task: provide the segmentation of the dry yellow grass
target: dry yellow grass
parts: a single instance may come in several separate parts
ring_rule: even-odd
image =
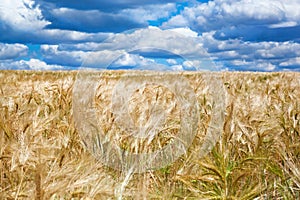
[[[140,174],[130,174],[105,167],[92,156],[83,146],[79,135],[74,125],[72,106],[72,92],[77,72],[0,71],[0,199],[113,199],[117,198],[132,199],[300,199],[300,73],[222,73],[222,81],[225,87],[226,103],[225,121],[222,136],[212,151],[204,157],[199,157],[200,146],[206,131],[213,105],[210,99],[200,73],[184,75],[190,82],[195,91],[200,107],[200,116],[199,131],[188,152],[174,163],[161,169]],[[133,140],[122,134],[118,135],[118,145],[133,152],[152,151],[168,143],[176,134],[179,119],[170,117],[166,121],[166,126],[172,124],[173,129],[165,126],[165,131],[149,142],[143,140],[132,146]],[[104,82],[99,84],[97,96],[99,119],[103,118],[102,124],[105,129],[111,130],[109,117],[103,116],[110,93],[101,91],[111,87]],[[173,98],[171,93],[162,88],[151,87],[143,91],[151,95],[141,100],[138,92],[131,97],[142,106],[146,106],[146,100],[150,101],[154,94],[166,94],[156,101],[163,102]],[[144,112],[142,108],[131,105],[131,115],[136,118]],[[179,112],[177,107],[170,108],[170,116]],[[135,122],[143,125],[144,121]],[[119,74],[119,72],[106,72],[111,73]]]

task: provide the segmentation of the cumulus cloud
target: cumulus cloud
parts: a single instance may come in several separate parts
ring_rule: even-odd
[[[19,62],[22,65],[24,65],[31,69],[36,70],[48,70],[61,69],[64,67],[57,65],[49,65],[43,61],[36,59],[31,59],[28,61],[23,61],[23,60]]]
[[[67,68],[88,67],[103,69],[108,68],[116,68],[149,69],[166,70],[201,70],[206,69],[270,71],[292,69],[299,69],[300,45],[300,21],[300,0],[236,0],[193,1],[193,4],[186,4],[182,11],[178,6],[179,0],[127,0],[105,1],[92,0],[84,1],[54,0],[5,0],[0,2],[0,52],[1,68],[40,69],[59,69],[63,66]],[[40,50],[32,50],[25,45],[29,43],[41,45]],[[161,27],[148,27],[148,23],[164,22]],[[128,29],[144,27],[144,28],[121,32]],[[38,53],[39,59],[34,58]]]
[[[157,59],[157,58],[166,60],[165,63],[160,63],[168,66],[170,68],[181,63],[174,63],[175,59],[200,60],[204,60],[208,57],[207,53],[198,37],[190,36],[191,30],[186,36],[170,30],[161,30],[158,28],[150,27],[146,29],[139,29],[129,33],[121,33],[112,35],[110,38],[100,43],[84,43],[73,45],[69,44],[53,45],[41,45],[41,51],[44,56],[44,59],[47,63],[54,64],[77,66],[85,65],[83,66],[88,67],[106,68],[113,61],[122,55],[124,60],[118,60],[120,65],[123,61],[123,65],[138,66],[132,62],[139,60],[138,65],[141,66],[147,66],[141,62],[148,58],[146,63],[152,59]],[[202,69],[196,61],[197,66],[186,66],[187,69]],[[124,52],[128,53],[124,57]],[[152,66],[156,66],[153,62]],[[144,58],[146,59],[137,59],[139,58]],[[131,55],[137,55],[135,57]]]
[[[202,34],[201,39],[204,48],[209,52],[212,59],[216,61],[219,65],[222,64],[224,68],[229,68],[239,70],[252,70],[265,71],[280,70],[284,68],[284,65],[287,65],[286,61],[289,60],[289,62],[300,56],[300,44],[296,42],[291,41],[285,42],[250,42],[239,39],[217,40],[219,39],[214,38],[214,31]]]
[[[106,69],[112,64],[112,62],[119,58],[119,57],[125,53],[125,51],[121,50],[100,50],[102,51],[89,52],[85,52],[85,56],[84,56],[82,61],[81,66],[85,68],[89,68]]]
[[[237,52],[239,53],[240,57],[246,59],[246,58],[259,59],[273,59],[277,58],[278,59],[283,58],[296,57],[300,55],[299,50],[300,52],[300,44],[296,42],[291,41],[285,42],[250,42],[244,41],[240,39],[218,40],[213,37],[215,32],[209,32],[211,33],[206,33],[202,35],[201,40],[203,44],[203,47],[207,49],[211,53],[223,53],[227,52],[228,57],[230,57]],[[223,57],[226,58],[227,56]]]
[[[0,41],[10,43],[36,43],[34,44],[46,43],[55,44],[63,42],[63,43],[78,42],[86,42],[90,41],[97,42],[104,40],[109,34],[105,33],[91,33],[74,30],[67,30],[66,31],[67,27],[58,27],[62,29],[54,28],[50,29],[46,27],[51,26],[52,22],[48,20],[46,20],[44,14],[47,10],[42,10],[41,5],[32,0],[21,0],[23,1],[15,0],[5,0],[0,2],[0,32],[3,34],[0,34]],[[63,20],[68,20],[73,19],[72,16],[66,15],[67,19]],[[78,19],[75,19],[74,22],[79,21]],[[85,23],[83,20],[81,25]],[[78,13],[79,15],[82,13]]]
[[[286,40],[284,28],[293,28],[299,31],[300,19],[300,14],[299,10],[300,4],[299,0],[291,0],[287,2],[282,0],[242,0],[238,1],[232,0],[217,0],[206,3],[201,3],[193,7],[187,7],[178,15],[173,17],[162,25],[163,28],[171,28],[183,26],[187,26],[200,33],[214,31],[216,31],[216,37],[221,39],[236,38],[242,38],[245,40],[264,40],[279,41]],[[299,39],[299,34],[294,35],[294,39]]]
[[[100,1],[89,1],[89,3],[83,2],[74,2],[70,3],[69,1],[51,1],[56,3],[51,6],[46,6],[50,2],[39,1],[44,7],[43,13],[44,13],[46,17],[52,23],[46,28],[55,29],[61,29],[92,33],[101,32],[120,32],[136,28],[144,28],[148,26],[148,21],[154,21],[163,18],[168,18],[177,8],[174,0],[169,3],[166,1]],[[104,9],[107,3],[114,11]],[[75,6],[77,3],[81,5],[80,7]],[[94,3],[94,7],[90,5]],[[87,4],[87,8],[83,7]]]
[[[207,55],[207,52],[203,49],[202,44],[198,41],[198,38],[191,37],[183,35],[171,30],[162,30],[158,28],[154,27],[148,27],[150,28],[140,29],[136,30],[131,33],[127,34],[127,33],[116,34],[112,37],[103,42],[99,47],[103,46],[101,47],[108,49],[124,49],[128,51],[133,51],[133,50],[149,48],[168,51],[181,56],[190,58],[191,57],[202,57]]]
[[[160,4],[156,5],[154,4],[145,6],[145,5],[135,8],[131,8],[125,9],[120,11],[119,15],[124,17],[126,16],[133,20],[140,23],[144,23],[150,20],[156,20],[160,18],[164,18],[169,17],[171,13],[176,11],[176,4],[172,3],[163,3],[165,4]]]
[[[297,8],[299,7],[300,3],[298,0],[290,0],[288,4],[281,0],[239,0],[241,1],[229,0],[226,1],[222,0],[217,0],[213,1],[209,1],[208,3],[203,3],[191,8],[187,8],[179,15],[189,23],[190,27],[192,27],[198,30],[205,30],[207,31],[219,29],[225,26],[244,24],[262,24],[260,25],[269,24],[276,24],[284,22],[291,22],[291,21],[299,23],[300,21],[300,13]],[[165,26],[171,26],[173,27],[177,22],[171,19],[169,22],[165,23]]]
[[[23,31],[23,32],[39,30],[43,28],[50,23],[49,21],[45,20],[42,14],[42,12],[38,4],[37,6],[34,1],[30,0],[3,0],[5,1],[0,1],[0,20],[5,22],[7,26],[11,27],[14,29]]]
[[[198,33],[194,31],[193,32],[190,28],[186,27],[183,28],[182,26],[181,28],[177,28],[169,29],[167,30],[173,31],[177,33],[181,34],[188,37],[197,37],[198,35]]]
[[[29,48],[25,45],[21,44],[8,44],[0,43],[0,60],[12,59],[19,58],[19,57],[27,55],[28,49]]]
[[[161,2],[159,5],[157,1],[150,2],[149,0],[148,4],[141,4],[141,2],[128,2],[124,5],[124,1],[103,1],[88,2],[79,3],[89,5],[94,2],[95,6],[87,7],[88,8],[74,6],[77,1],[71,3],[66,1],[58,2],[49,7],[49,2],[39,1],[43,6],[43,13],[47,19],[52,22],[47,28],[71,30],[93,33],[98,32],[120,32],[135,28],[142,28],[148,26],[148,21],[154,21],[160,18],[168,18],[172,13],[176,11],[176,3]],[[105,9],[105,3],[111,4],[111,8],[115,11]],[[101,5],[98,9],[95,5]]]
[[[296,58],[289,59],[289,60],[281,62],[279,65],[280,66],[284,68],[289,67],[296,67],[294,66],[300,67],[300,57],[296,57]]]
[[[113,63],[114,65],[121,66],[136,66],[139,61],[140,61],[144,58],[142,56],[134,55],[126,53],[123,54],[125,55],[123,55]]]
[[[58,65],[49,65],[43,61],[42,61],[38,59],[29,59],[31,60],[10,61],[1,62],[0,65],[0,69],[13,69],[32,70],[51,70],[66,69],[62,66]]]
[[[167,63],[174,65],[178,64],[176,63],[178,62],[174,59],[167,59],[167,61],[166,59]]]
[[[41,45],[41,52],[43,56],[45,61],[50,64],[54,64],[73,67],[78,68],[91,68],[106,69],[109,65],[123,54],[126,52],[123,50],[105,50],[91,51],[71,50],[73,51],[67,50],[61,50],[58,45]]]
[[[153,59],[146,58],[142,56],[134,54],[130,54],[126,52],[125,52],[113,62],[110,64],[108,68],[111,69],[132,69],[139,70],[137,69],[150,70],[173,70],[167,65],[163,65],[165,64],[158,63]]]
[[[250,61],[235,59],[237,60],[229,60],[222,63],[222,69],[226,69],[226,71],[264,71],[266,72],[277,71],[278,69],[275,64],[272,64],[271,62],[264,60],[254,60]]]
[[[41,45],[41,52],[43,56],[45,61],[50,64],[54,64],[63,65],[67,66],[80,67],[83,61],[87,56],[87,53],[82,51],[61,51],[57,48],[60,46],[56,45]]]
[[[122,32],[130,29],[148,27],[148,21],[154,21],[160,18],[168,17],[171,13],[176,11],[176,7],[175,3],[167,3],[158,1],[148,2],[147,5],[142,5],[141,2],[127,2],[127,6],[123,6],[119,7],[120,4],[124,4],[124,1],[118,1],[110,4],[115,6],[115,8],[121,8],[113,12],[104,11],[91,7],[83,10],[72,8],[77,2],[61,1],[62,5],[67,5],[64,7],[60,7],[60,2],[52,1],[55,5],[45,1],[24,0],[24,1],[13,0],[0,2],[0,32],[5,33],[0,35],[1,42],[17,43],[41,43],[56,44],[60,43],[95,42],[105,39],[105,33],[118,32]],[[98,5],[103,5],[103,2],[95,1],[94,3]],[[90,3],[83,2],[85,5]]]

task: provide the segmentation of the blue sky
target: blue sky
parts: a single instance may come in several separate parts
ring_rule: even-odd
[[[213,63],[215,69],[220,70],[241,71],[300,71],[300,0],[231,0],[191,1],[185,2],[177,0],[116,0],[112,1],[88,0],[83,1],[65,0],[0,0],[0,69],[76,69],[83,67],[106,69],[118,69],[122,68],[137,69],[178,70],[199,70],[211,68],[209,62]]]

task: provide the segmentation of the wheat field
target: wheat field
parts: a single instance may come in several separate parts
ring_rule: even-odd
[[[196,199],[300,199],[300,73],[285,72],[277,73],[219,72],[225,94],[225,115],[221,136],[212,150],[205,156],[198,156],[209,123],[214,105],[208,92],[215,89],[204,84],[202,77],[204,72],[182,73],[194,89],[200,109],[197,134],[188,150],[173,163],[159,169],[136,174],[118,170],[108,167],[94,157],[84,146],[82,139],[75,126],[72,105],[73,87],[76,80],[77,72],[57,71],[0,71],[0,199]],[[150,141],[146,140],[135,141],[109,124],[114,119],[106,109],[110,102],[112,84],[103,79],[99,83],[98,92],[95,96],[98,107],[98,115],[101,126],[117,139],[116,143],[123,148],[133,152],[154,151],[171,142],[178,130],[180,108],[171,108],[165,123],[167,127]],[[150,95],[141,100],[136,92],[131,99],[141,106],[130,105],[131,115],[137,120],[142,113],[147,113],[146,100],[158,94],[157,101],[161,103],[174,99],[174,94],[164,88],[149,87],[142,91]],[[125,72],[107,71],[106,75],[120,76]],[[146,123],[140,120],[133,123]]]

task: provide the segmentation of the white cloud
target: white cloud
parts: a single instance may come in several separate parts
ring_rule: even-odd
[[[223,63],[223,67],[228,68],[248,70],[258,70],[266,71],[279,70],[286,66],[297,65],[297,60],[300,56],[300,44],[292,41],[286,42],[251,42],[243,41],[239,39],[218,40],[213,37],[214,33],[213,31],[202,34],[201,39],[202,44],[203,42],[203,47],[207,49],[210,54],[212,58],[218,62],[218,64]]]
[[[236,66],[249,66],[254,64],[252,62],[248,62],[244,60],[241,60],[238,59],[231,61],[231,65],[232,64]]]
[[[41,45],[41,51],[44,57],[45,61],[49,63],[53,63],[61,65],[68,66],[87,68],[91,68],[106,69],[113,61],[117,60],[120,56],[124,54],[126,52],[123,50],[103,50],[95,51],[65,50],[61,50],[58,45]]]
[[[295,26],[300,24],[300,0],[290,0],[287,2],[283,0],[242,0],[238,1],[232,0],[214,0],[207,3],[201,3],[191,8],[187,7],[180,14],[173,17],[167,22],[164,23],[162,27],[167,28],[182,26],[186,26],[190,27],[194,30],[198,30],[199,32],[215,30],[218,30],[224,27],[227,27],[241,25],[268,25],[273,28],[280,27]]]
[[[34,1],[30,0],[4,0],[0,1],[0,20],[7,24],[14,29],[24,31],[34,31],[42,29],[47,25],[51,23],[50,22],[45,20],[42,14],[41,10],[38,5],[36,6]]]
[[[101,32],[97,33],[91,33],[83,32],[72,30],[67,30],[55,28],[54,29],[44,28],[52,23],[48,21],[43,17],[41,8],[34,1],[30,0],[0,0],[0,23],[1,21],[0,29],[2,32],[0,35],[0,40],[9,42],[10,43],[15,43],[17,40],[17,43],[46,43],[50,44],[65,43],[90,42],[97,42],[102,41],[111,35],[111,33],[105,33]],[[67,9],[61,8],[62,12]],[[93,11],[90,15],[93,16]],[[71,16],[67,16],[70,18]]]
[[[257,60],[251,61],[240,60],[236,59],[238,60],[234,60],[227,62],[226,61],[226,66],[229,66],[227,67],[221,67],[224,69],[239,70],[243,70],[260,71],[264,71],[268,72],[272,71],[277,70],[276,65],[264,60],[260,60],[256,61]]]
[[[73,66],[80,67],[82,63],[88,56],[88,52],[80,51],[63,51],[59,50],[59,45],[41,45],[41,51],[44,57],[45,61],[50,62],[48,63],[53,63],[61,65]]]
[[[283,22],[276,24],[272,24],[268,27],[273,28],[280,28],[293,27],[298,25],[298,23],[294,21],[286,21],[288,22]]]
[[[259,52],[269,55],[267,58],[270,58],[270,56],[274,58],[284,58],[295,57],[300,56],[300,45],[299,43],[291,42],[269,42],[267,46],[265,48],[261,48]]]
[[[171,67],[172,71],[183,71],[184,69],[182,65],[172,65]]]
[[[197,37],[198,35],[198,33],[194,31],[193,32],[190,28],[187,27],[183,28],[179,28],[167,29],[183,35],[189,37]]]
[[[129,29],[147,27],[149,21],[156,21],[161,18],[167,18],[174,12],[176,12],[176,3],[162,3],[160,4],[154,4],[139,6],[130,6],[128,5],[121,9],[119,9],[113,12],[109,12],[101,9],[96,9],[96,8],[87,10],[83,9],[78,9],[63,7],[56,8],[48,12],[52,15],[53,22],[50,27],[53,28],[62,28],[72,30],[77,30],[91,32],[119,32],[126,31]]]
[[[103,51],[89,52],[84,52],[84,56],[82,60],[82,66],[85,67],[96,68],[101,69],[105,69],[112,64],[112,62],[116,61],[122,55],[127,52],[121,50],[101,50]]]
[[[103,50],[105,51],[91,52],[87,53],[88,56],[86,58],[83,63],[83,68],[89,68],[106,69],[109,67],[113,69],[120,69],[120,68],[124,69],[129,67],[130,69],[141,70],[175,70],[170,67],[166,65],[158,63],[153,59],[146,58],[142,56],[135,54],[130,54],[126,52],[121,50],[115,51]]]
[[[215,56],[218,55],[224,58],[230,58],[235,57],[239,55],[241,59],[242,58],[260,59],[277,58],[295,57],[300,56],[300,44],[295,42],[251,42],[243,41],[239,39],[218,40],[213,37],[214,32],[208,32],[203,34],[201,38],[201,42],[203,43],[203,47],[208,49],[208,52]]]
[[[91,68],[106,69],[110,64],[118,59],[119,65],[129,65],[129,64],[133,65],[135,61],[130,55],[123,50],[103,50],[95,51],[65,50],[61,50],[58,45],[41,45],[41,51],[43,54],[46,61],[52,63],[56,63],[62,65],[67,65],[76,67]]]
[[[177,11],[176,10],[176,5],[173,3],[166,3],[168,4],[164,4],[152,5],[144,6],[136,8],[130,8],[122,10],[118,15],[121,16],[130,18],[130,19],[140,23],[144,23],[148,21],[146,20],[157,20],[157,19],[166,17],[170,16],[171,12]]]
[[[252,67],[254,69],[266,71],[274,71],[276,68],[277,67],[273,64],[269,62],[263,61],[264,62],[260,62],[256,64]]]
[[[137,65],[138,62],[136,61],[141,59],[141,56],[129,54],[128,53],[124,53],[116,62],[114,62],[115,65],[124,66],[133,66]]]
[[[64,67],[57,65],[49,65],[43,61],[36,59],[30,59],[29,61],[25,61],[21,60],[20,63],[22,65],[27,65],[30,69],[35,70],[50,70],[57,69],[61,69]]]
[[[63,65],[81,66],[90,67],[105,68],[111,64],[117,58],[127,52],[119,62],[124,65],[135,65],[136,60],[139,60],[139,67],[141,66],[146,67],[146,65],[142,64],[145,59],[139,59],[142,57],[135,57],[131,54],[139,54],[145,57],[158,56],[169,61],[171,65],[178,65],[174,61],[172,56],[181,56],[185,59],[190,60],[204,59],[209,56],[206,51],[202,46],[202,44],[198,37],[190,36],[193,32],[188,29],[177,29],[186,32],[185,36],[172,30],[161,30],[155,27],[150,27],[146,29],[139,29],[129,33],[121,33],[113,35],[101,43],[83,43],[74,45],[42,45],[41,50],[47,62]],[[160,68],[163,66],[150,63],[156,67]],[[84,49],[85,51],[79,50]]]
[[[5,64],[9,67],[18,66],[25,69],[58,69],[62,66],[81,67],[79,66],[105,68],[113,62],[117,66],[132,66],[137,69],[154,68],[160,70],[205,69],[213,66],[209,58],[215,59],[218,67],[229,68],[269,71],[287,68],[300,65],[300,37],[296,30],[300,28],[300,0],[294,0],[232,0],[212,0],[205,3],[194,2],[190,7],[186,6],[180,13],[172,17],[159,28],[153,27],[132,30],[127,32],[116,33],[130,27],[146,27],[149,20],[166,19],[178,11],[174,1],[163,2],[159,1],[149,2],[145,5],[140,2],[124,1],[102,4],[115,6],[118,8],[98,8],[103,6],[97,3],[98,7],[81,8],[84,3],[80,2],[72,3],[62,2],[58,4],[35,0],[0,0],[0,41],[9,43],[0,43],[0,52],[1,68]],[[41,50],[43,61],[38,59],[20,60],[29,53],[31,57],[33,53],[23,43],[41,44]],[[165,59],[164,63],[154,59]],[[50,10],[41,10],[49,6]],[[181,62],[179,56],[186,60]],[[169,56],[176,53],[179,57],[173,56]],[[43,15],[47,13],[47,20]]]
[[[174,59],[168,59],[166,60],[168,64],[175,65],[177,64],[177,61]]]
[[[72,31],[56,29],[50,29],[48,30],[44,30],[39,33],[42,34],[46,34],[48,38],[49,37],[55,38],[56,37],[60,37],[59,41],[60,40],[73,41],[82,41],[90,39],[94,39],[94,37],[98,34],[92,34],[81,32],[76,31]]]
[[[154,68],[158,70],[177,70],[186,69],[205,70],[214,69],[212,70],[231,68],[247,70],[256,70],[269,71],[281,69],[286,65],[287,59],[291,59],[300,56],[300,44],[293,42],[246,42],[239,39],[218,40],[213,37],[214,31],[205,33],[197,37],[191,37],[180,34],[170,30],[161,30],[155,27],[148,27],[150,28],[137,30],[127,33],[111,34],[110,38],[100,43],[93,42],[81,43],[73,45],[72,44],[50,45],[42,45],[41,50],[47,63],[61,65],[77,67],[81,66],[105,69],[113,62],[119,60],[114,66],[130,66],[136,69]],[[173,58],[166,55],[165,60],[167,65],[159,64],[143,56],[151,55],[151,50],[148,52],[147,46],[161,50],[166,50],[182,56],[187,61],[182,63]],[[154,56],[165,56],[157,52]],[[134,50],[140,50],[136,52],[130,53]],[[216,60],[216,64],[211,61]],[[209,51],[209,55],[205,52]]]
[[[231,59],[240,58],[241,56],[237,51],[233,50],[228,50],[230,51],[225,51],[214,53],[213,56],[215,57],[227,59]]]
[[[102,45],[103,49],[124,49],[130,51],[141,48],[154,48],[168,51],[181,56],[186,57],[194,56],[195,57],[204,56],[208,54],[203,48],[201,43],[197,39],[199,38],[188,37],[184,35],[176,33],[175,31],[169,30],[162,30],[156,27],[148,27],[150,28],[136,30],[133,32],[128,34],[124,33],[116,34],[107,40],[102,43],[99,47]]]
[[[134,54],[129,54],[126,52],[125,52],[114,62],[112,63],[112,67],[116,68],[123,67],[130,67],[133,69],[152,70],[171,70],[173,69],[168,66],[163,64],[158,63],[153,59],[145,58],[145,57]]]
[[[49,65],[43,61],[42,61],[38,59],[31,59],[29,60],[11,61],[1,62],[0,65],[0,69],[17,69],[30,70],[28,69],[35,70],[51,70],[64,69],[64,67],[59,65]]]
[[[296,66],[300,66],[300,57],[295,57],[297,58],[288,59],[290,60],[286,61],[280,63],[279,66],[283,67]]]
[[[161,27],[166,28],[183,27],[189,27],[189,19],[187,18],[183,15],[177,15],[173,17],[166,22],[162,24],[164,25]]]
[[[195,69],[200,70],[202,67],[202,70],[204,66],[200,66],[202,65],[202,61],[200,60],[187,60],[189,61],[184,61],[183,63],[183,67],[186,69]]]
[[[81,42],[92,42],[90,41],[97,42],[102,41],[108,37],[114,34],[108,33],[86,33],[82,32],[65,30],[55,29],[45,29],[47,30],[42,30],[38,31],[35,33],[33,33],[32,37],[37,37],[38,40],[42,41],[46,41],[49,43],[59,43],[64,42],[62,43],[67,43],[74,42],[72,43]]]
[[[20,44],[6,44],[0,43],[0,60],[12,59],[27,55],[28,47],[26,45]]]

